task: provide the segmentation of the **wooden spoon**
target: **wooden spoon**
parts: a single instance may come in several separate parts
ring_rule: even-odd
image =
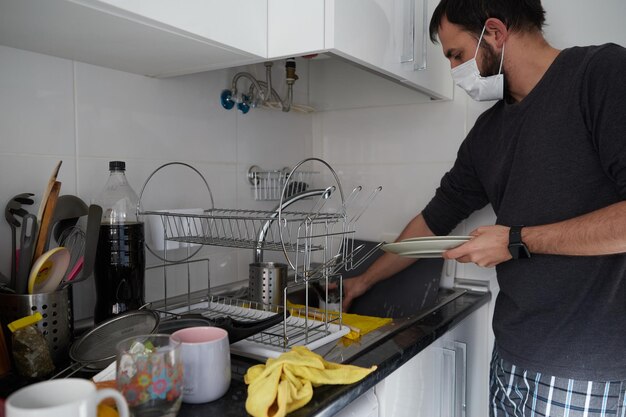
[[[46,206],[48,197],[57,178],[62,162],[62,160],[57,163],[54,169],[49,180],[46,188],[42,197],[40,206],[38,211],[37,218],[39,224],[41,224],[42,217]]]
[[[45,206],[39,228],[32,261],[35,262],[43,253],[46,245],[46,241],[49,235],[48,231],[51,225],[52,218],[60,191],[61,183],[57,181],[55,181],[48,196],[47,201],[45,201]]]

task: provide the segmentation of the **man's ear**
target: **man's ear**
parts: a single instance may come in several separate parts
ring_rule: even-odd
[[[486,29],[485,30],[484,39],[490,43],[493,46],[499,49],[503,46],[508,36],[508,30],[505,24],[500,20],[496,18],[490,18],[486,20],[485,25]]]

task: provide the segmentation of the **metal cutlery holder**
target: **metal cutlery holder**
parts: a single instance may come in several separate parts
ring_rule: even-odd
[[[249,266],[249,280],[248,293],[250,300],[265,304],[274,305],[283,305],[284,298],[283,295],[285,287],[287,283],[288,264],[269,262],[263,262],[261,263],[254,263]]]
[[[6,326],[13,321],[38,312],[44,317],[37,323],[37,327],[43,335],[48,345],[52,359],[56,366],[64,365],[67,360],[73,333],[73,317],[70,288],[66,287],[58,291],[28,295],[0,293],[0,321],[6,340],[7,346],[11,346],[11,333]]]
[[[356,187],[349,196],[345,197],[337,174],[327,162],[317,158],[309,158],[300,162],[285,177],[278,207],[274,210],[255,210],[207,208],[200,214],[182,213],[177,210],[167,211],[161,210],[140,212],[144,216],[156,216],[162,222],[165,241],[248,249],[257,254],[267,251],[283,252],[286,260],[285,264],[271,263],[254,263],[250,265],[249,276],[248,300],[241,303],[241,307],[259,305],[263,311],[286,312],[289,308],[286,295],[293,290],[303,290],[308,294],[310,284],[317,281],[327,284],[332,276],[341,288],[341,271],[348,271],[357,267],[379,247],[364,252],[361,246],[355,247],[354,238],[357,221],[383,187],[378,187],[368,196],[361,198],[362,187]],[[290,329],[287,319],[283,327],[279,345],[284,350],[296,343],[304,342],[307,346],[313,334],[329,334],[332,322],[341,328],[342,312],[331,314],[325,311],[314,319],[308,305],[308,296],[301,312],[302,322]],[[321,188],[310,189],[295,196],[289,188],[293,178],[300,180],[299,172],[320,172],[309,167],[316,164],[332,174],[326,176],[331,184]],[[207,187],[213,206],[213,198],[205,178],[195,168],[183,163],[169,163],[157,168],[148,178],[144,184],[139,197],[138,213],[140,210],[142,195],[150,179],[158,171],[167,166],[176,164],[188,167],[200,176]],[[286,208],[301,196],[307,209],[291,210]],[[295,272],[293,278],[287,279],[287,274],[290,270]],[[209,301],[207,309],[211,309],[217,304]],[[271,343],[276,343],[277,337],[272,337]]]

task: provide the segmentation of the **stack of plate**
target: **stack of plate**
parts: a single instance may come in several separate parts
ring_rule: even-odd
[[[470,240],[472,236],[432,236],[428,237],[423,237],[406,239],[398,242],[384,244],[381,248],[385,251],[396,254],[400,256],[415,258],[433,258],[442,257],[443,252],[456,247]]]

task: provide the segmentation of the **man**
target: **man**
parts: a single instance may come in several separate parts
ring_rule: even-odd
[[[626,50],[613,44],[558,51],[548,44],[541,33],[545,13],[540,0],[441,0],[430,23],[431,39],[439,38],[444,54],[450,60],[454,81],[476,100],[498,100],[494,106],[481,115],[461,146],[454,166],[443,178],[432,201],[405,228],[397,240],[418,236],[445,235],[474,211],[491,203],[497,216],[496,224],[477,228],[468,242],[444,253],[444,258],[496,268],[500,290],[496,302],[493,324],[496,341],[491,368],[490,409],[491,416],[552,415],[576,416],[625,415],[626,407],[626,215]],[[394,275],[414,261],[385,253],[361,276],[344,281],[344,308],[378,281]]]

